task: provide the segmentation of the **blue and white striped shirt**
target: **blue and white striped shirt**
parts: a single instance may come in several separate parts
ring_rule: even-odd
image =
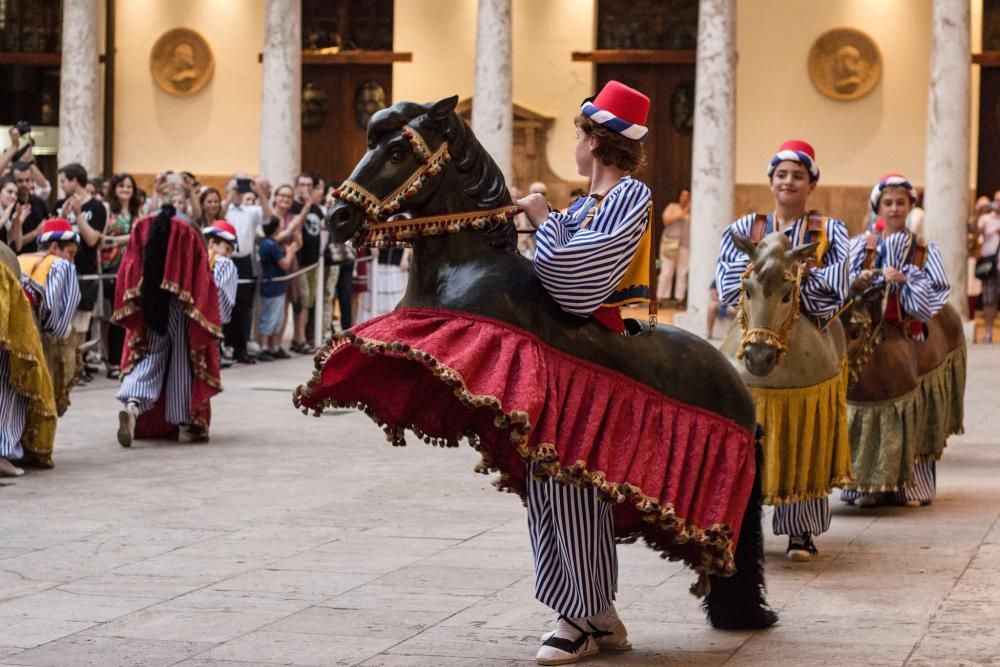
[[[590,316],[609,298],[621,282],[634,256],[646,227],[651,196],[648,186],[626,175],[609,192],[586,228],[580,229],[587,213],[599,201],[592,196],[578,198],[565,213],[552,212],[537,232],[534,262],[537,274],[546,289],[565,311],[585,317]]]
[[[934,317],[947,302],[950,292],[950,283],[944,269],[938,246],[933,243],[928,243],[926,258],[922,269],[908,262],[917,237],[907,230],[902,230],[879,238],[875,261],[876,270],[888,267],[895,268],[907,276],[904,283],[889,282],[889,291],[898,295],[903,310],[907,316],[920,321],[926,321]],[[865,235],[851,239],[850,252],[851,267],[850,274],[852,281],[864,270],[865,250]],[[871,284],[878,285],[886,280],[878,273]]]
[[[807,314],[822,319],[832,317],[849,298],[849,238],[846,226],[843,221],[829,217],[826,222],[826,234],[829,244],[823,260],[823,266],[813,268],[801,284],[801,305]],[[741,285],[739,281],[749,262],[748,256],[739,250],[733,242],[732,235],[736,233],[749,238],[756,213],[751,213],[732,223],[723,234],[720,245],[720,252],[716,269],[716,282],[721,301],[732,306],[738,306]],[[808,215],[796,220],[785,232],[794,248],[807,231]],[[774,220],[771,213],[768,220]]]
[[[221,324],[227,324],[230,320],[235,302],[238,278],[236,266],[228,256],[216,255],[213,266],[213,275],[217,289]]]
[[[46,281],[44,302],[41,307],[40,318],[43,332],[55,338],[65,338],[69,332],[72,318],[76,311],[81,297],[75,264],[60,258],[56,258],[49,271]]]

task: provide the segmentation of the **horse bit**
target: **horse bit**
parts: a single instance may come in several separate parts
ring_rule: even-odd
[[[785,270],[783,280],[794,283],[791,307],[788,315],[777,329],[766,327],[750,327],[745,305],[746,291],[742,285],[756,267],[751,261],[741,276],[741,287],[738,320],[742,333],[737,353],[737,359],[743,359],[746,345],[760,343],[776,349],[776,363],[780,361],[788,348],[788,337],[799,316],[800,310],[800,286],[805,272],[802,263],[797,264],[795,273]]]
[[[405,200],[414,196],[421,190],[429,178],[440,173],[444,166],[451,158],[448,149],[448,144],[445,140],[435,151],[431,151],[423,137],[413,128],[405,126],[400,135],[408,140],[414,153],[421,159],[421,164],[406,180],[381,200],[362,186],[354,181],[347,179],[333,192],[334,196],[351,204],[360,210],[371,223],[376,224],[385,221],[400,209]]]

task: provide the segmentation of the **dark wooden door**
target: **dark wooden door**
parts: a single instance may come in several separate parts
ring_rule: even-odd
[[[1000,190],[1000,136],[1000,67],[990,67],[982,66],[980,76],[980,102],[977,195],[986,195],[992,198],[994,192]]]
[[[675,199],[680,189],[690,187],[695,69],[695,64],[666,64],[646,65],[624,64],[598,64],[597,69],[597,91],[609,80],[617,80],[646,94],[652,101],[647,125],[649,133],[645,142],[646,166],[635,175],[651,188],[657,223],[657,239],[660,229],[659,217],[666,205]]]
[[[317,172],[330,182],[345,180],[366,150],[366,129],[360,125],[356,115],[356,102],[360,91],[368,82],[375,82],[383,89],[385,104],[391,104],[392,66],[387,64],[372,65],[364,64],[309,64],[303,66],[302,84],[312,102],[303,101],[303,109],[314,111],[317,117],[322,115],[322,122],[315,126],[316,122],[303,122],[302,137],[302,170]],[[322,91],[324,100],[321,105],[317,99],[316,91]]]

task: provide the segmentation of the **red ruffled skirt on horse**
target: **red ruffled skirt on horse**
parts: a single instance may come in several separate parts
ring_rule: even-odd
[[[406,429],[432,443],[454,447],[464,437],[482,454],[479,472],[499,472],[498,488],[525,496],[527,463],[536,462],[535,470],[565,483],[595,487],[605,501],[613,502],[616,537],[623,540],[641,537],[670,559],[683,559],[701,574],[732,574],[734,546],[753,485],[755,446],[754,434],[720,415],[673,400],[625,375],[556,350],[529,332],[496,320],[448,310],[402,309],[364,323],[335,338],[330,347],[319,354],[313,379],[295,392],[295,405],[319,415],[326,406],[360,407],[383,427],[392,443],[402,446]]]

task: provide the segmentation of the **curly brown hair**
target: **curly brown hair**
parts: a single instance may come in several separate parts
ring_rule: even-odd
[[[595,158],[607,166],[615,167],[624,171],[633,172],[644,166],[646,162],[642,143],[607,129],[581,114],[575,121],[575,125],[587,136],[597,139],[597,145],[592,151]]]

